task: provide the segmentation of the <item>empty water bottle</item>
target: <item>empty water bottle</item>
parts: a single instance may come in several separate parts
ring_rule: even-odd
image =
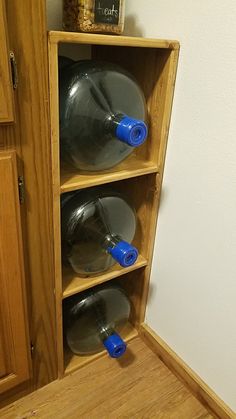
[[[120,357],[126,351],[126,344],[119,335],[129,319],[131,306],[130,302],[123,289],[116,285],[106,285],[91,289],[65,300],[64,305],[64,327],[66,340],[69,347],[73,353],[81,355],[86,355],[98,352],[106,348],[110,356],[114,358]]]
[[[114,64],[87,60],[70,63],[62,58],[59,75],[60,85],[60,132],[61,158],[79,169],[91,171],[95,171],[107,169],[117,164],[127,157],[135,148],[143,143],[147,136],[146,115],[146,106],[143,93],[134,78],[125,70]]]
[[[137,259],[138,253],[137,249],[131,245],[136,229],[136,215],[135,211],[127,201],[127,199],[121,194],[102,187],[103,188],[91,188],[62,196],[61,207],[62,254],[64,263],[69,263],[76,272],[84,276],[87,276],[100,273],[108,269],[117,262],[123,267],[127,267],[133,265]]]
[[[63,56],[59,56],[59,62],[58,60],[59,68],[59,72],[66,67],[73,64],[74,62],[71,58]]]

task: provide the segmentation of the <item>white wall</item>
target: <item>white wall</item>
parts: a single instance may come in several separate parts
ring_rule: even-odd
[[[225,402],[236,410],[236,203],[236,24],[236,0],[154,0],[126,0],[126,34],[163,38],[178,39],[181,44],[181,49],[168,149],[151,281],[151,286],[146,321]],[[61,27],[61,14],[58,0],[48,0],[49,27],[55,29]]]
[[[220,0],[147,0],[127,0],[127,14],[133,16],[130,21],[144,36],[177,39],[181,42],[181,50],[165,171],[163,190],[151,280],[151,290],[146,318],[146,322],[170,345],[231,408],[236,409],[236,24],[236,0],[228,0],[224,2]]]

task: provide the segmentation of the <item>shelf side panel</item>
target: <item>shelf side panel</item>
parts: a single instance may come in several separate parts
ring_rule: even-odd
[[[53,197],[53,221],[54,243],[54,263],[56,310],[57,345],[58,369],[59,377],[63,376],[64,370],[63,338],[62,323],[62,308],[61,304],[62,290],[61,254],[61,240],[60,217],[60,166],[59,143],[59,110],[58,87],[58,48],[57,44],[49,42],[49,63],[50,85],[50,106],[51,128],[51,147],[52,169]]]

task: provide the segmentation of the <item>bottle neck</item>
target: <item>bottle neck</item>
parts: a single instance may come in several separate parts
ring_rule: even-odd
[[[93,294],[93,309],[96,323],[99,336],[102,342],[108,338],[108,337],[114,333],[113,329],[107,325],[106,318],[105,309],[106,309],[104,300],[99,294]]]
[[[105,131],[113,136],[116,136],[116,132],[120,122],[125,116],[124,114],[120,113],[118,114],[111,114],[106,118],[104,123],[105,127]]]
[[[106,326],[104,325],[106,324],[99,324],[99,336],[102,342],[103,342],[108,338],[115,333],[115,330],[113,328]]]
[[[116,235],[107,234],[104,239],[104,241],[102,246],[108,253],[109,251],[109,249],[113,249],[122,239],[120,236]]]

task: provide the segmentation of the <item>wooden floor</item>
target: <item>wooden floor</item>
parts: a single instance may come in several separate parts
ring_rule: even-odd
[[[176,377],[172,374],[149,348],[144,344],[140,338],[135,338],[128,346],[126,355],[118,361],[104,357],[82,368],[75,373],[51,384],[0,410],[0,419],[48,418],[61,419],[77,419],[81,418],[96,419],[111,419],[115,418],[140,419],[162,418],[169,419],[200,419],[212,417],[201,404]]]

